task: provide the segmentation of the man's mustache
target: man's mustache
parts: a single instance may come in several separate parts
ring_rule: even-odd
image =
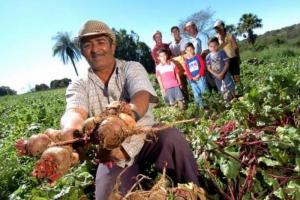
[[[106,53],[96,52],[92,52],[91,54],[92,58],[95,58],[99,56],[104,56],[105,54]]]

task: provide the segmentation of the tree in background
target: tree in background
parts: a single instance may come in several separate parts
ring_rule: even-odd
[[[71,79],[65,78],[58,80],[52,80],[50,83],[50,87],[51,89],[62,88],[67,87],[71,81]]]
[[[141,62],[140,63],[144,66],[148,73],[153,73],[155,70],[155,66],[153,61],[151,57],[151,50],[144,42],[140,42],[138,34],[133,31],[132,30],[129,34],[125,29],[120,29],[119,31],[115,29],[113,29],[116,35],[116,48],[115,57],[129,61],[131,61],[129,60]]]
[[[225,25],[225,28],[227,32],[235,36],[239,35],[238,34],[236,26],[233,24],[227,24],[229,25]]]
[[[253,29],[262,27],[262,19],[260,19],[255,15],[251,13],[247,13],[249,14],[243,14],[240,19],[238,25],[237,30],[240,35],[243,35],[244,38],[247,38],[248,43],[254,46],[257,36],[253,31]]]
[[[180,21],[180,22],[179,26],[181,30],[184,30],[184,27],[187,22],[192,21],[197,25],[198,31],[208,39],[215,33],[212,25],[214,22],[212,18],[214,14],[214,12],[209,8],[208,8],[204,10],[201,10],[192,14],[185,19]],[[181,31],[184,37],[188,36],[184,33],[184,31]]]
[[[69,33],[65,32],[58,32],[57,35],[52,38],[54,40],[56,40],[56,42],[54,46],[53,47],[53,56],[54,56],[58,55],[61,59],[62,60],[64,65],[68,64],[69,59],[70,59],[74,68],[76,74],[78,77],[77,67],[76,69],[75,61],[79,61],[79,60],[81,57],[80,50],[76,44],[76,42],[70,39],[70,37]]]
[[[43,83],[41,84],[36,84],[35,87],[35,91],[44,91],[50,89],[49,86]]]
[[[0,89],[0,96],[11,95],[15,95],[17,92],[16,91],[12,89],[7,86],[1,86]]]
[[[137,44],[137,48],[136,53],[137,51],[138,58],[137,60],[145,67],[148,73],[154,73],[155,71],[155,65],[154,61],[151,56],[151,50],[147,44],[143,42],[138,42]]]

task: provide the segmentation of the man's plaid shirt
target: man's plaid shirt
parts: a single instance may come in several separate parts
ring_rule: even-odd
[[[107,87],[93,71],[90,67],[87,77],[76,80],[71,83],[67,89],[66,94],[66,99],[67,103],[66,110],[77,108],[83,109],[88,113],[90,117],[98,115],[105,109],[107,105],[113,101],[125,101],[130,102],[130,100],[138,91],[148,91],[151,95],[149,108],[145,115],[138,121],[138,126],[151,126],[155,123],[152,109],[156,100],[156,94],[154,89],[143,66],[137,62],[128,62],[116,59],[116,66],[114,71],[110,78]],[[132,165],[134,158],[140,151],[144,144],[145,135],[136,135],[126,139],[123,143],[122,146],[131,158],[129,161],[121,161],[117,164],[123,167],[126,165]]]

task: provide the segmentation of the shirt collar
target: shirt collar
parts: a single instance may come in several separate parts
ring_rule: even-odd
[[[92,80],[92,81],[96,83],[102,88],[104,88],[104,84],[100,78],[96,75],[91,67],[89,67],[88,70],[88,78]],[[120,69],[121,63],[119,59],[115,59],[116,63],[115,68],[112,75],[111,76],[109,81],[115,78],[116,74],[120,73],[121,71]]]

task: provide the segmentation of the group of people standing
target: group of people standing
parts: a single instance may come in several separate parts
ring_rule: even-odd
[[[228,101],[235,97],[235,84],[240,82],[240,66],[239,49],[235,37],[226,30],[224,22],[219,20],[214,23],[214,28],[216,32],[216,36],[209,39],[208,44],[208,49],[203,51],[198,29],[195,23],[191,21],[185,24],[184,29],[188,36],[188,38],[181,37],[180,30],[176,25],[171,28],[171,32],[174,39],[171,43],[167,44],[162,42],[162,33],[158,31],[154,33],[153,38],[155,45],[152,50],[151,54],[156,66],[156,75],[162,95],[166,103],[170,105],[178,105],[180,109],[184,109],[185,105],[185,99],[188,99],[188,93],[187,84],[190,84],[195,100],[199,106],[203,108],[202,97],[203,94],[214,89],[220,92],[224,97]]]

